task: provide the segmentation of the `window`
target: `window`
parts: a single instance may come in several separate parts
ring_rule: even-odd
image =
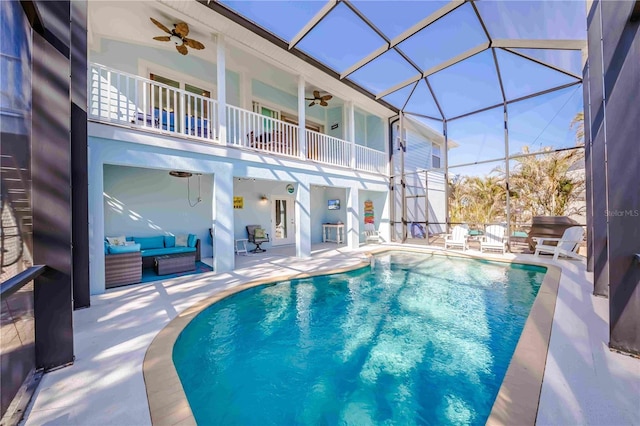
[[[324,126],[307,121],[304,127],[308,130],[314,131],[319,133],[323,133]],[[288,115],[283,113],[282,116],[282,120],[286,122],[291,124],[298,125],[298,119],[297,117],[292,115]]]
[[[441,153],[440,146],[434,143],[432,143],[432,168],[436,168],[437,169],[441,168]]]
[[[153,86],[153,104],[154,106],[170,113],[175,112],[180,116],[181,98],[177,92],[169,88]],[[150,79],[157,82],[176,89],[182,89],[190,93],[207,98],[211,98],[211,92],[188,83],[184,83],[151,73]],[[208,116],[208,102],[204,102],[200,97],[188,96],[185,102],[186,113],[191,116],[204,117]]]

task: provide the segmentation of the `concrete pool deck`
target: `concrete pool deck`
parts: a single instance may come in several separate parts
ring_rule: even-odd
[[[151,421],[142,367],[147,349],[160,330],[186,309],[215,294],[254,280],[264,280],[287,273],[311,273],[352,267],[361,262],[371,245],[353,251],[334,244],[313,245],[312,259],[290,258],[291,248],[270,250],[262,255],[236,257],[238,269],[230,273],[219,274],[209,273],[113,289],[91,299],[91,308],[74,312],[75,365],[45,374],[27,411],[23,424],[30,425],[149,425]],[[640,360],[608,351],[608,300],[592,296],[591,275],[585,271],[584,262],[566,261],[553,262],[549,257],[535,258],[530,255],[505,255],[503,259],[539,262],[558,265],[562,270],[537,418],[537,424],[640,424]],[[178,423],[185,418],[171,417],[171,408],[167,407],[166,423]]]

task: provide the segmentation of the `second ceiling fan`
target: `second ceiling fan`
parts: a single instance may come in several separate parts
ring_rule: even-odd
[[[313,101],[309,104],[310,107],[316,105],[314,104],[318,103],[322,106],[328,106],[328,105],[327,101],[331,99],[332,99],[332,95],[328,94],[323,96],[320,96],[320,92],[316,90],[314,91],[313,92],[313,98],[306,98],[304,99]]]

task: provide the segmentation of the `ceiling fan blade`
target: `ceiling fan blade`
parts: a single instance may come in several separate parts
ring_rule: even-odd
[[[159,28],[165,32],[169,34],[172,34],[170,30],[158,21],[153,18],[150,18],[151,21]]]
[[[176,49],[179,50],[177,51],[183,55],[187,55],[188,51],[186,46],[184,44],[182,45],[176,45]]]
[[[154,40],[161,41],[165,42],[170,41],[170,36],[156,36],[158,37],[153,37]]]
[[[315,98],[320,98],[320,94],[319,91],[315,90],[314,92],[313,90],[313,94]]]
[[[200,42],[196,40],[185,38],[184,39],[184,43],[189,47],[197,50],[201,50],[205,48],[205,46]]]
[[[189,28],[187,24],[183,22],[180,22],[174,25],[175,29],[174,30],[176,34],[182,38],[185,38],[189,33]]]
[[[331,99],[332,99],[333,96],[331,95],[325,95],[324,97],[323,95],[321,99],[324,101],[327,101]]]
[[[323,106],[328,106],[328,103],[323,100],[321,100],[320,105]]]
[[[305,100],[315,100],[315,98],[306,98],[305,96]]]
[[[315,101],[312,102],[307,106],[311,107],[315,105]]]

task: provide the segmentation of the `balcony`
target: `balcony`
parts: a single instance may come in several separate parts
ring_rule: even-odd
[[[221,129],[219,105],[216,100],[138,76],[96,64],[91,64],[89,78],[89,99],[88,118],[94,121],[126,126],[206,143],[259,152],[327,165],[335,166],[384,175],[388,175],[388,161],[386,153],[314,131],[305,129],[304,144],[299,143],[299,126],[230,105],[225,105],[226,136],[223,142],[220,137]]]

